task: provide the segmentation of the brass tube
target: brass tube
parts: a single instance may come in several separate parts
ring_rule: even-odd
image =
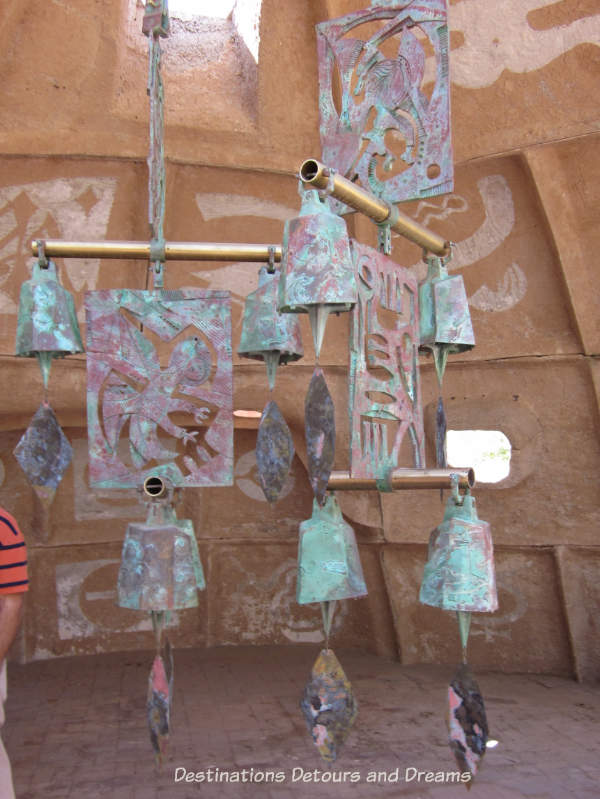
[[[472,468],[440,469],[406,469],[401,468],[393,470],[390,480],[391,487],[395,490],[430,489],[450,489],[452,485],[451,475],[459,474],[459,488],[464,489],[473,487],[475,483],[475,476]],[[377,481],[373,478],[351,477],[348,471],[335,471],[331,473],[328,485],[328,490],[377,490]]]
[[[329,190],[334,198],[365,214],[377,223],[385,222],[390,216],[391,206],[324,165],[316,159],[308,159],[300,166],[300,177],[304,183],[316,189]],[[450,244],[442,237],[419,224],[406,215],[396,209],[393,214],[398,216],[391,225],[391,229],[436,255],[444,257],[450,253]]]
[[[281,262],[281,246],[261,244],[165,242],[165,260],[198,261],[229,261],[252,262],[269,262],[269,249],[272,248],[275,262]],[[44,252],[49,257],[84,258],[97,258],[150,260],[150,246],[149,242],[123,241],[67,241],[50,239],[44,241]],[[38,242],[32,241],[31,250],[34,256],[38,256]]]

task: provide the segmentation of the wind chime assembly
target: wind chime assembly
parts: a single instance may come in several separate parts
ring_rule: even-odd
[[[308,475],[314,496],[312,517],[300,525],[297,602],[321,607],[325,641],[301,700],[301,708],[322,759],[334,762],[358,713],[350,683],[329,644],[336,602],[367,594],[354,532],[342,517],[335,490],[450,489],[443,521],[431,534],[419,601],[457,614],[463,660],[448,688],[449,742],[461,771],[474,776],[485,752],[488,730],[482,697],[466,659],[471,612],[490,612],[497,606],[490,527],[477,518],[471,469],[447,469],[444,456],[445,417],[441,395],[447,356],[475,346],[463,278],[449,275],[450,243],[402,214],[395,203],[452,191],[453,181],[448,84],[448,32],[444,0],[374,1],[369,9],[317,25],[323,162],[307,159],[300,168],[302,207],[298,217],[286,223],[282,245],[171,243],[164,241],[165,182],[160,38],[168,34],[167,0],[148,0],[142,26],[149,43],[150,149],[148,160],[150,242],[33,242],[33,277],[22,285],[16,354],[38,358],[46,392],[51,359],[83,351],[72,298],[61,286],[51,256],[147,259],[152,288],[93,291],[86,294],[89,458],[91,486],[105,488],[137,488],[147,505],[147,520],[127,527],[118,582],[118,605],[151,614],[157,641],[148,687],[148,718],[151,740],[159,763],[168,738],[173,690],[173,657],[165,632],[171,611],[196,606],[205,582],[192,521],[176,518],[175,496],[181,489],[233,484],[233,399],[230,292],[163,289],[167,259],[262,262],[257,289],[246,298],[239,355],[265,361],[270,395],[258,428],[256,451],[259,478],[267,501],[277,502],[294,458],[293,437],[273,396],[278,365],[303,357],[297,313],[308,313],[317,361],[304,404]],[[14,453],[41,500],[48,505],[71,458],[71,449],[45,396]],[[351,313],[348,406],[351,436],[349,471],[333,472],[335,441],[334,407],[319,358],[329,313]],[[426,469],[418,352],[432,353],[440,389],[437,419],[437,469]],[[392,230],[422,246],[429,273],[422,283],[390,258]],[[378,250],[349,239],[343,214],[363,212],[379,226]],[[435,83],[430,97],[421,91],[425,67],[425,44],[435,55]],[[400,447],[407,434],[412,447],[413,468],[399,468]],[[367,41],[351,37],[352,30],[366,22],[381,24]],[[406,142],[402,154],[396,157],[385,142],[391,130]],[[396,58],[386,57],[379,47],[393,37],[398,46]],[[340,112],[334,103],[334,73],[340,76]],[[403,167],[387,179],[380,174],[390,171],[399,156]],[[191,420],[186,427],[174,422],[171,414]]]

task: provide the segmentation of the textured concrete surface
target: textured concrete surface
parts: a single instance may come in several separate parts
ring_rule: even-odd
[[[175,653],[175,703],[169,755],[161,773],[156,772],[145,725],[145,690],[152,657],[150,652],[118,653],[10,665],[5,741],[12,761],[18,799],[84,799],[106,795],[118,799],[217,797],[232,799],[344,796],[353,799],[392,796],[457,799],[467,796],[463,786],[405,779],[415,771],[437,774],[455,771],[445,733],[445,687],[454,670],[454,666],[406,666],[370,655],[337,650],[359,703],[359,717],[331,774],[318,757],[298,708],[299,698],[318,647],[267,646],[182,650]],[[477,673],[486,704],[491,736],[500,743],[489,751],[469,795],[475,799],[553,799],[598,797],[600,776],[597,715],[600,711],[600,689],[555,677]],[[206,782],[210,768],[213,774],[246,774],[247,782]],[[206,776],[202,783],[174,782],[182,770]],[[284,775],[279,783],[252,782],[268,771]],[[372,773],[377,782],[367,782]]]

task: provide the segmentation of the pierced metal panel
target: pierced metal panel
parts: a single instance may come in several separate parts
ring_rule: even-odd
[[[86,296],[87,338],[89,467],[91,486],[106,488],[125,488],[139,486],[148,476],[158,476],[177,486],[231,485],[233,481],[233,405],[230,292],[113,290],[88,292]],[[154,336],[169,345],[168,364],[162,367],[153,340]]]
[[[408,433],[412,443],[415,468],[425,467],[424,439],[418,359],[419,327],[416,279],[405,269],[371,247],[351,241],[358,283],[358,302],[351,314],[350,357],[350,395],[349,402],[351,437],[350,468],[352,476],[382,478],[399,465],[399,457],[404,436]]]
[[[351,180],[358,178],[359,183],[387,202],[393,203],[445,193],[453,189],[453,163],[449,114],[448,32],[445,0],[413,0],[376,6],[317,25],[320,93],[320,129],[323,161]],[[347,212],[351,210],[337,201],[332,201],[333,210]],[[427,61],[425,52],[433,50],[434,58]]]

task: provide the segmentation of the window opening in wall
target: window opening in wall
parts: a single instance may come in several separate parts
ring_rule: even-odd
[[[169,0],[169,13],[171,17],[183,20],[189,20],[200,16],[226,19],[231,13],[235,5],[235,0]]]
[[[448,430],[446,436],[446,451],[448,467],[474,467],[476,482],[487,483],[496,483],[506,478],[510,471],[511,445],[509,440],[503,432],[495,430]]]
[[[183,23],[193,22],[201,18],[226,20],[231,18],[231,22],[251,54],[255,63],[258,63],[260,37],[259,29],[261,6],[262,0],[169,0],[169,13],[171,20],[177,20]]]

